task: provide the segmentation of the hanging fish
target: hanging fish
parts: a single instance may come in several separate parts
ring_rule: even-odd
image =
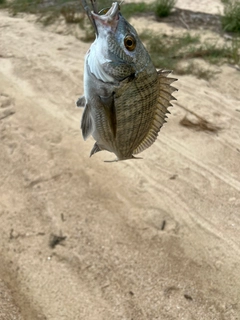
[[[81,123],[82,134],[85,141],[91,134],[96,141],[91,151],[90,156],[102,150],[106,150],[113,153],[117,156],[116,161],[136,158],[134,156],[151,146],[157,138],[160,129],[165,121],[166,114],[170,112],[166,109],[171,105],[170,100],[176,99],[171,95],[176,89],[170,85],[177,79],[167,77],[170,71],[156,70],[147,51],[140,40],[136,31],[121,14],[119,5],[116,1],[102,14],[97,12],[96,3],[92,0],[93,11],[90,12],[86,2],[82,0],[82,3],[95,30],[96,38],[85,56],[84,79],[84,95],[79,98],[76,104],[84,107]]]

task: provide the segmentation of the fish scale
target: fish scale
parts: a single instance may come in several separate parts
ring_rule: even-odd
[[[160,129],[166,120],[167,108],[171,105],[170,101],[176,99],[171,95],[176,89],[170,85],[177,79],[169,78],[169,71],[156,70],[147,51],[140,40],[136,31],[124,18],[117,3],[113,3],[103,16],[96,12],[96,6],[93,6],[94,11],[86,10],[96,32],[96,38],[85,58],[84,85],[84,96],[78,100],[77,105],[84,107],[81,125],[84,140],[92,135],[96,142],[93,147],[90,156],[102,150],[106,150],[115,154],[119,160],[133,159],[135,154],[139,153],[151,146],[157,138]],[[85,0],[82,0],[84,8],[87,8]]]

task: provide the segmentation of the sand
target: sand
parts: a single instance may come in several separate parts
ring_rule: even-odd
[[[10,17],[6,11],[0,10],[0,245],[0,320],[154,320],[203,320],[240,320],[240,72],[232,66],[222,65],[216,77],[208,81],[189,76],[179,76],[176,85],[179,89],[168,122],[162,129],[158,139],[152,147],[142,153],[143,160],[114,163],[102,162],[115,158],[112,154],[103,151],[89,159],[89,153],[94,142],[91,138],[84,143],[79,127],[82,110],[75,108],[74,102],[83,92],[83,69],[84,55],[90,45],[77,40],[74,36],[57,34],[32,21],[30,16]],[[194,113],[220,129],[216,132],[198,131],[179,124],[186,115],[191,120]],[[191,1],[192,11],[201,9],[198,1],[197,8]],[[206,6],[202,0],[203,10]]]

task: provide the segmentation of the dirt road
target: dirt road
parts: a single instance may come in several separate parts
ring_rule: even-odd
[[[82,92],[83,60],[89,45],[81,42],[72,37],[49,32],[25,18],[8,16],[7,12],[0,11],[0,258],[0,320],[61,320],[154,320],[193,320],[240,320],[240,72],[229,66],[223,66],[217,77],[209,82],[189,76],[179,77],[177,99],[167,124],[162,130],[156,143],[142,154],[143,160],[112,163],[102,162],[114,158],[110,153],[101,152],[89,159],[89,154],[94,140],[83,141],[79,127],[82,110],[74,108],[74,102]],[[193,130],[179,124],[186,114],[186,107],[221,129],[214,133]]]

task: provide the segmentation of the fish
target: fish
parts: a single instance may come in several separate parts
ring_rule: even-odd
[[[113,161],[136,159],[135,155],[140,153],[151,146],[156,140],[160,130],[166,120],[171,100],[176,100],[172,93],[178,89],[170,85],[178,79],[167,77],[172,72],[163,69],[157,70],[154,65],[148,52],[141,41],[136,30],[121,14],[120,6],[117,2],[113,2],[111,7],[98,12],[96,2],[91,0],[93,11],[89,9],[86,0],[82,0],[82,4],[94,28],[96,36],[95,40],[91,45],[85,56],[84,73],[84,95],[79,98],[75,104],[79,107],[84,107],[81,122],[82,135],[84,140],[92,136],[95,143],[90,153],[90,157],[96,153],[104,150],[115,154],[117,158]]]

